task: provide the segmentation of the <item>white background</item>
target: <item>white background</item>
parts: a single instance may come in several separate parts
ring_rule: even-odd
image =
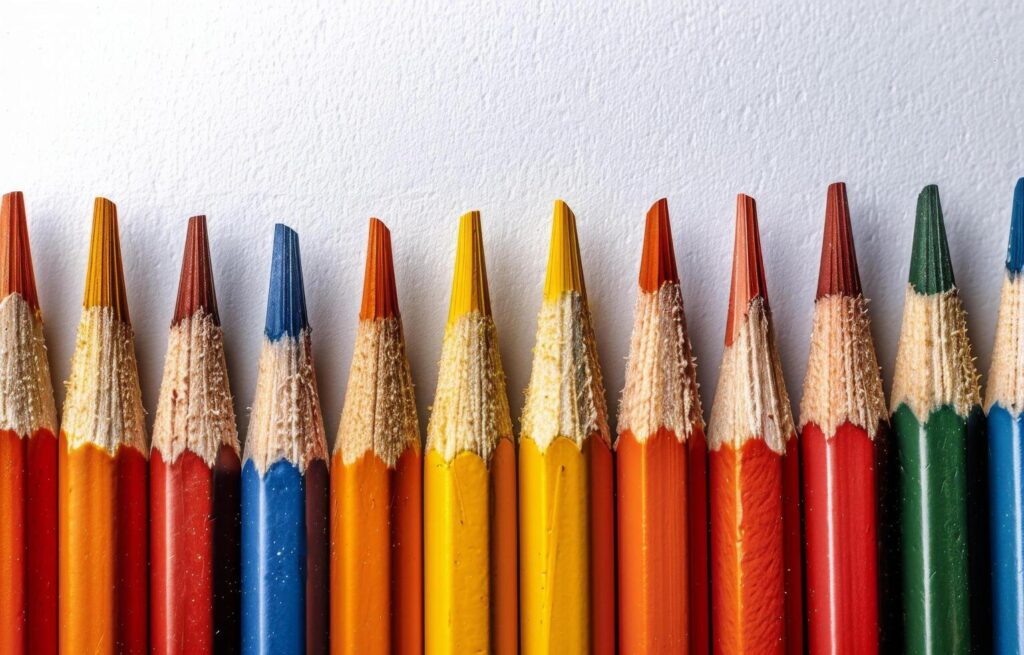
[[[656,198],[668,196],[686,307],[708,414],[722,349],[736,192],[758,199],[769,289],[793,405],[798,408],[816,282],[826,185],[847,181],[864,286],[871,299],[878,350],[888,391],[908,269],[915,197],[925,183],[939,183],[956,274],[965,299],[979,365],[987,372],[1014,181],[1024,173],[1024,5],[1018,2],[818,2],[557,3],[289,2],[273,5],[205,3],[6,3],[0,21],[0,189],[25,191],[34,257],[59,403],[80,311],[93,196],[104,194],[118,203],[129,295],[147,411],[155,409],[187,218],[202,211],[210,220],[217,287],[241,432],[246,430],[263,324],[273,222],[284,221],[299,231],[323,408],[332,439],[342,405],[361,291],[367,219],[377,215],[392,227],[401,305],[423,421],[431,401],[448,300],[458,215],[474,207],[482,211],[492,297],[514,414],[521,409],[544,273],[552,200],[562,196],[575,211],[610,403],[617,404],[628,343],[645,211]]]

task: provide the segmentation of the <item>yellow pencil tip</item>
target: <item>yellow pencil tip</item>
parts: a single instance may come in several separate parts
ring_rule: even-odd
[[[552,232],[544,294],[545,301],[557,300],[564,291],[576,291],[586,300],[586,292],[578,241],[574,214],[564,201],[556,199],[554,208]]]
[[[98,197],[95,201],[91,241],[87,272],[87,278],[83,305],[87,308],[96,306],[109,307],[113,310],[115,319],[128,323],[129,317],[120,246],[116,205],[106,198]]]
[[[475,311],[489,317],[491,313],[484,252],[479,211],[471,211],[461,217],[456,255],[448,324],[450,325],[463,315]]]

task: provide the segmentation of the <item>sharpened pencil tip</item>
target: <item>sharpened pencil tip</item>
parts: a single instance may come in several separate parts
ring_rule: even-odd
[[[491,311],[480,215],[480,211],[469,211],[461,217],[460,221],[448,321],[448,325],[452,325],[459,317],[474,311],[486,316],[491,316]]]
[[[208,239],[207,221],[203,214],[189,218],[175,311],[172,325],[176,325],[201,310],[211,316],[215,324],[220,325]]]
[[[768,302],[755,199],[741,193],[737,198],[736,225],[730,296],[727,319],[725,345],[730,346],[738,335],[751,302],[756,298],[761,297],[767,306]]]
[[[282,224],[276,224],[275,229],[271,273],[266,316],[265,335],[274,342],[285,336],[297,338],[303,330],[309,327],[303,281],[298,235],[294,230]]]
[[[656,292],[665,282],[679,282],[672,238],[667,200],[662,198],[651,207],[647,214],[639,283],[642,290],[649,293]]]
[[[1015,276],[1024,270],[1024,176],[1016,182],[1013,200],[1010,231],[1006,265],[1008,271]]]
[[[0,211],[0,299],[18,293],[32,309],[38,311],[39,306],[31,254],[23,196],[21,192],[12,192],[3,195]]]
[[[390,318],[399,316],[396,286],[394,272],[390,231],[383,222],[376,218],[371,218],[370,222],[363,292],[360,314],[360,320],[366,320]]]
[[[113,311],[115,319],[130,324],[126,290],[124,282],[123,265],[119,237],[119,231],[116,205],[106,198],[96,197],[94,204],[94,213],[84,301],[84,307],[110,307]]]
[[[828,189],[826,211],[817,294],[817,299],[830,295],[859,296],[862,292],[854,245],[845,183],[839,182],[830,185]]]
[[[577,291],[586,301],[586,291],[574,214],[564,201],[556,200],[554,206],[552,232],[545,285],[544,298],[549,301],[557,300],[565,291]]]
[[[954,287],[955,283],[942,212],[938,189],[937,185],[928,185],[921,192],[918,198],[910,270],[909,282],[919,294],[930,295],[944,292]]]

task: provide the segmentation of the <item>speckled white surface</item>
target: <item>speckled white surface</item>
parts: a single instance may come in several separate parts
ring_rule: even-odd
[[[448,298],[458,214],[474,207],[483,213],[492,298],[515,415],[522,405],[544,272],[551,202],[561,196],[575,209],[605,375],[613,406],[621,389],[645,210],[659,196],[669,197],[686,305],[708,412],[722,349],[736,192],[750,193],[759,203],[769,289],[793,402],[800,401],[827,183],[847,181],[861,266],[888,390],[906,278],[916,195],[926,182],[940,184],[957,279],[963,289],[979,364],[988,368],[1013,184],[1024,171],[1024,5],[1014,1],[976,2],[816,2],[484,3],[229,3],[79,3],[69,6],[17,1],[7,5],[0,26],[0,188],[24,190],[55,381],[66,379],[81,300],[92,197],[101,193],[118,202],[128,286],[147,410],[154,411],[188,215],[209,214],[218,292],[242,433],[248,422],[264,313],[273,222],[285,221],[300,232],[323,408],[332,438],[340,415],[358,308],[368,216],[382,217],[392,228],[399,288],[422,419],[432,396]]]

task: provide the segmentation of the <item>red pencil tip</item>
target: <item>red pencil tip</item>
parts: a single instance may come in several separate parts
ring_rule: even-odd
[[[725,342],[726,346],[731,345],[737,336],[752,299],[762,297],[766,305],[768,301],[760,240],[755,199],[741,193],[737,198],[736,228],[735,235],[733,265]]]
[[[361,320],[383,319],[399,316],[390,232],[383,222],[375,218],[371,218],[370,223],[363,293],[360,315]]]
[[[670,225],[667,200],[663,198],[659,200],[650,208],[647,215],[639,282],[641,289],[646,292],[655,292],[666,282],[678,282],[678,278]]]
[[[19,294],[34,310],[39,310],[23,197],[22,192],[12,192],[3,195],[0,213],[0,299],[15,293]]]
[[[215,291],[211,259],[209,249],[206,216],[200,215],[189,219],[175,312],[172,325],[176,325],[201,309],[212,317],[215,324],[220,324]]]
[[[862,293],[850,221],[845,183],[832,183],[828,189],[825,226],[824,230],[817,296],[818,299],[828,295],[858,296]]]

